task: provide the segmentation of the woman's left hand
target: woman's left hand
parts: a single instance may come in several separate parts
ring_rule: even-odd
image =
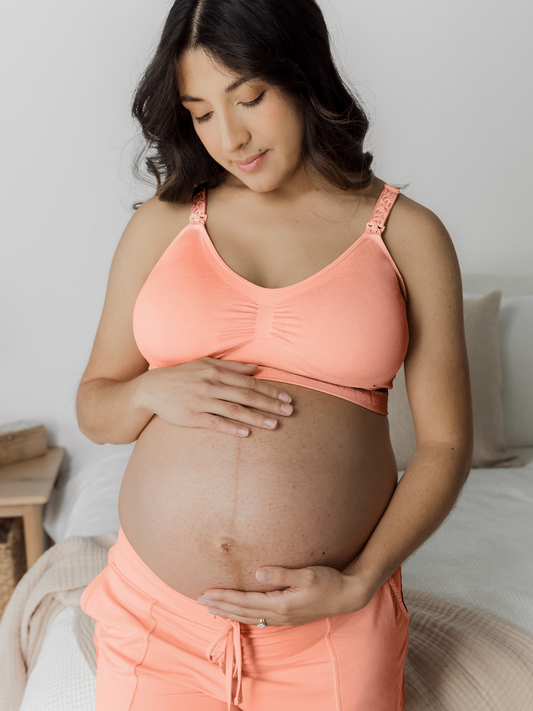
[[[217,616],[247,624],[257,625],[261,618],[265,619],[268,626],[294,626],[329,617],[350,613],[362,608],[370,601],[375,591],[369,591],[358,576],[346,575],[333,568],[322,566],[312,566],[300,569],[291,569],[275,566],[259,569],[257,578],[261,581],[286,589],[267,592],[245,592],[227,589],[208,589],[198,601],[208,606],[208,611]],[[270,580],[261,579],[259,574],[267,570],[271,572]]]

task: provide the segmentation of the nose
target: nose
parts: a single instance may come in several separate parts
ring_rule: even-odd
[[[240,147],[248,142],[250,138],[250,133],[246,127],[237,117],[225,115],[221,117],[219,121],[221,146],[224,151],[228,154],[235,153]]]

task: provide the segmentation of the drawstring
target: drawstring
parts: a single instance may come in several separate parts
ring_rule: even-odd
[[[228,705],[228,711],[231,711],[232,693],[232,677],[238,677],[236,695],[234,699],[235,704],[242,702],[241,686],[242,678],[242,654],[240,630],[240,623],[233,620],[227,620],[226,624],[221,633],[208,648],[206,654],[208,661],[213,662],[218,661],[220,670],[226,677],[226,694]],[[225,637],[226,639],[225,649],[220,650],[217,654],[213,651]]]

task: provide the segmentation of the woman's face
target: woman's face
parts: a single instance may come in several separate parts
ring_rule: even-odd
[[[213,62],[202,48],[184,52],[179,60],[177,68],[177,81],[182,104],[190,113],[197,134],[212,158],[251,189],[258,192],[268,192],[282,185],[302,169],[301,155],[304,128],[301,114],[293,104],[285,99],[278,88],[259,80],[255,80],[239,83],[239,78]],[[247,161],[258,154],[259,160],[250,164],[247,171],[239,166],[239,161]]]

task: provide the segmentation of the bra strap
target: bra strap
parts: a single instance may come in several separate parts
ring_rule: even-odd
[[[385,223],[390,212],[400,191],[399,188],[386,183],[376,204],[370,220],[367,224],[368,231],[374,234],[381,234],[385,226]]]
[[[196,186],[193,192],[193,196],[191,204],[190,218],[189,221],[192,224],[205,224],[207,216],[206,211],[206,189],[204,184],[200,186]]]

